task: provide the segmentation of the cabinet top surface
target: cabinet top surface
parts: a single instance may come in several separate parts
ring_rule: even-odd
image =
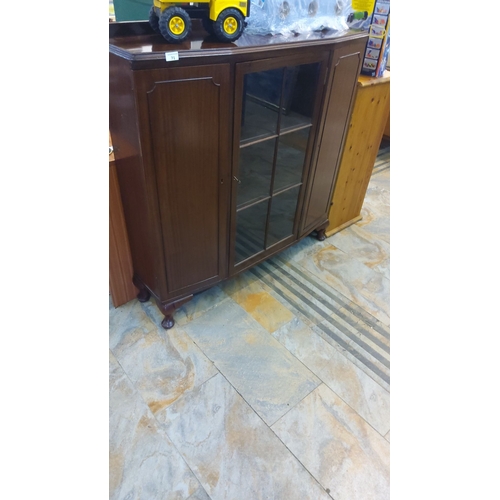
[[[239,54],[260,52],[315,45],[329,45],[343,41],[367,37],[367,33],[353,31],[338,33],[331,30],[319,32],[311,32],[297,35],[293,37],[277,36],[263,36],[244,34],[235,43],[220,43],[213,36],[209,36],[200,25],[193,21],[193,30],[188,40],[179,44],[171,44],[165,41],[161,35],[154,33],[147,22],[132,22],[110,23],[109,34],[110,52],[132,61],[142,61],[165,60],[165,53],[178,52],[179,59],[196,58],[210,56],[230,56]]]

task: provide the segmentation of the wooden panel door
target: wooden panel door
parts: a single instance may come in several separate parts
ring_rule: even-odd
[[[208,66],[159,70],[145,72],[136,79],[139,85],[139,105],[148,121],[143,142],[150,151],[143,151],[154,167],[156,182],[159,212],[159,223],[162,235],[168,296],[160,299],[171,299],[213,284],[227,277],[227,236],[229,197],[229,122],[230,97],[229,82],[229,65]]]
[[[316,156],[317,160],[313,171],[311,172],[302,225],[301,235],[326,226],[333,188],[334,180],[336,174],[348,124],[348,120],[356,90],[356,86],[362,62],[362,54],[367,40],[362,39],[353,44],[336,50],[333,54],[329,95],[329,99],[325,100],[324,109],[324,126],[322,132],[316,144]]]

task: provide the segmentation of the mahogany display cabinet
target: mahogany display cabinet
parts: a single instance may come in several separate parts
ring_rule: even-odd
[[[340,36],[318,33],[288,38],[244,35],[234,44],[220,44],[195,25],[191,39],[179,45],[168,44],[144,22],[110,24],[109,124],[132,258],[135,286],[139,289],[138,300],[145,301],[154,298],[165,317],[162,327],[172,328],[174,310],[198,293],[255,265],[313,233],[324,240],[338,165],[348,125],[367,38],[366,33],[350,33]]]

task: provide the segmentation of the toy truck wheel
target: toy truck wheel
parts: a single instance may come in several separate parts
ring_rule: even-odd
[[[151,27],[156,33],[160,33],[159,26],[159,19],[155,11],[154,7],[151,7],[149,14],[149,23]]]
[[[203,17],[202,19],[202,23],[205,30],[206,31],[211,35],[214,35],[214,22],[210,19],[207,17]]]
[[[191,21],[189,16],[185,10],[179,7],[169,7],[163,11],[159,19],[159,30],[163,37],[168,41],[174,43],[180,43],[186,39],[191,29]]]
[[[232,42],[237,40],[242,35],[244,27],[244,18],[240,11],[232,8],[228,8],[221,12],[213,25],[214,29],[214,34],[220,41],[227,42]]]

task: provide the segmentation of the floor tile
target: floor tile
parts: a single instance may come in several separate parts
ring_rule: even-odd
[[[293,312],[295,316],[310,327],[324,339],[342,353],[352,362],[371,377],[385,389],[389,391],[389,328],[349,299],[321,280],[294,263],[282,261],[278,256],[258,266],[251,271],[261,278],[258,283]]]
[[[365,204],[362,209],[361,212],[362,219],[355,224],[356,225],[380,240],[390,243],[390,217],[377,214],[369,204]]]
[[[109,325],[110,347],[111,348],[120,343],[123,337],[133,330],[140,330],[145,334],[156,327],[155,323],[142,307],[141,303],[135,299],[117,308],[111,307],[109,313]]]
[[[379,241],[390,242],[390,169],[388,168],[372,175],[363,204],[361,212],[362,219],[355,224],[355,226],[361,228]]]
[[[363,264],[354,258],[333,246],[322,248],[313,255],[302,258],[298,262],[305,270],[312,273],[321,279],[327,284],[335,289],[387,325],[389,324],[389,280],[377,272]]]
[[[332,500],[276,436],[252,410],[222,375],[217,375],[195,390],[164,410],[165,416],[165,427],[169,436],[200,481],[212,500],[297,499]]]
[[[136,299],[116,309],[110,304],[110,500],[214,500],[219,499],[384,500],[389,498],[389,380],[390,157],[388,147],[384,155],[379,154],[363,205],[361,220],[322,242],[310,236],[251,269],[198,295],[175,312],[175,327],[167,331],[160,326],[163,316],[153,301],[140,304]]]
[[[198,317],[202,314],[214,307],[216,307],[222,302],[228,298],[226,294],[221,290],[220,286],[215,286],[205,291],[194,295],[193,299],[183,305],[174,312],[175,325],[182,326]],[[141,304],[143,311],[150,319],[154,323],[155,327],[159,327],[164,317],[154,300],[149,301]]]
[[[317,252],[319,249],[324,248],[330,246],[328,240],[320,241],[313,235],[308,235],[300,241],[294,244],[286,249],[282,251],[278,254],[280,258],[284,261],[289,261],[293,262],[304,257],[306,255]]]
[[[382,363],[368,352],[360,347],[353,340],[347,339],[342,339],[342,337],[328,322],[323,322],[309,327],[318,335],[342,354],[350,361],[361,370],[387,391],[390,392],[390,370]],[[344,340],[344,342],[339,342],[339,340]]]
[[[389,393],[341,353],[299,320],[295,319],[272,334],[295,356],[383,436],[389,431],[390,423],[389,405],[390,399]]]
[[[231,296],[242,289],[258,280],[258,278],[249,270],[244,272],[233,278],[229,279],[225,281],[219,285],[222,290],[229,296]]]
[[[237,303],[246,311],[269,332],[271,333],[285,324],[294,317],[293,313],[261,287],[258,283],[254,282],[241,289],[231,292],[231,298]]]
[[[270,263],[264,263],[251,270],[259,279],[259,285],[263,287],[270,295],[292,312],[294,317],[299,317],[305,323],[312,326],[322,319],[309,305],[304,302],[290,284],[288,280],[282,276],[268,265]]]
[[[369,183],[363,205],[369,205],[373,211],[382,216],[390,216],[390,190],[389,171],[385,170],[372,176]]]
[[[329,238],[330,243],[350,256],[355,258],[372,269],[379,272],[386,278],[390,279],[390,248],[387,242],[355,225],[353,225],[337,233]]]
[[[298,360],[244,310],[231,300],[203,315],[194,322],[185,326],[186,332],[212,361],[218,369],[269,426],[273,423],[320,384],[320,380]]]
[[[375,188],[376,189],[383,191],[388,194],[390,193],[390,170],[391,169],[387,168],[373,175],[372,175],[369,183],[368,190]],[[389,206],[390,204],[390,196],[385,197],[386,205]]]
[[[227,300],[227,296],[218,285],[194,296],[192,300],[183,305],[182,307],[175,311],[175,321],[177,325],[182,326],[195,319],[209,310],[214,307],[216,307],[225,300]]]
[[[333,392],[323,384],[271,427],[289,449],[322,485],[330,490],[330,495],[336,500],[389,500],[389,443],[373,429]]]
[[[112,354],[110,355],[109,450],[110,482],[110,500],[160,500],[209,499],[202,487],[182,457],[175,448],[164,430],[159,425],[138,393]]]
[[[201,384],[218,372],[208,359],[180,327],[175,327],[169,330],[165,330],[161,327],[155,327],[147,333],[139,328],[127,332],[121,339],[119,343],[113,346],[112,351],[131,380],[153,413],[170,404],[184,393]]]
[[[385,438],[388,439],[386,440],[390,442],[390,430],[386,435]]]

